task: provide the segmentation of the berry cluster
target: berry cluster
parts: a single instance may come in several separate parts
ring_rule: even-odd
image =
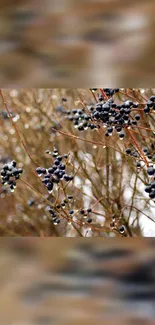
[[[148,160],[153,161],[154,161],[155,157],[155,156],[153,151],[148,149],[149,148],[144,147],[143,149],[142,147],[142,150],[144,154],[148,159]],[[140,156],[138,152],[135,148],[128,148],[125,150],[126,154],[127,154],[132,157],[137,158],[141,157]]]
[[[114,95],[114,94],[119,92],[119,88],[113,88],[115,89],[109,88],[103,88],[103,90],[106,96],[110,97]],[[104,99],[102,94],[99,95],[99,100],[103,100]],[[97,90],[97,88],[91,88],[91,91],[96,92]]]
[[[115,129],[120,139],[123,139],[125,135],[123,131],[126,127],[136,126],[140,118],[140,114],[134,114],[133,118],[130,113],[133,113],[132,109],[138,108],[138,103],[133,103],[135,102],[129,100],[125,101],[121,104],[116,104],[111,96],[120,89],[114,89],[104,88],[104,92],[107,93],[110,98],[107,100],[105,100],[102,94],[99,95],[97,103],[94,105],[88,106],[82,109],[63,110],[63,113],[67,115],[68,119],[73,122],[74,127],[78,129],[79,131],[83,131],[89,128],[93,130],[101,127],[102,126],[106,128],[105,136],[107,137],[112,135]],[[94,92],[97,89],[93,89]]]
[[[138,152],[135,148],[128,148],[125,150],[126,154],[128,154],[130,156],[135,158],[139,160],[137,161],[136,162],[136,167],[138,172],[142,166],[140,159],[140,156]]]
[[[144,154],[146,155],[149,160],[151,160],[155,158],[154,153],[151,153],[151,151],[149,149],[145,147],[145,148],[143,148],[143,152],[144,152]],[[152,146],[153,147],[153,146]],[[153,148],[152,149],[153,149]]]
[[[153,165],[152,165],[148,167],[147,172],[148,176],[152,179],[151,180],[149,184],[148,183],[145,189],[145,192],[149,194],[149,198],[155,201],[155,169]]]
[[[61,202],[62,203],[56,205],[55,209],[50,207],[51,206],[47,206],[46,208],[49,213],[50,213],[52,220],[54,224],[54,225],[58,225],[60,222],[60,218],[58,217],[58,213],[56,211],[62,208],[65,208],[67,203],[70,208],[70,203],[72,203],[73,197],[72,195],[68,195],[68,197]],[[70,218],[73,215],[74,211],[70,209],[69,212]],[[70,222],[69,223],[70,225]]]
[[[146,106],[144,107],[144,111],[147,115],[151,110],[151,109],[155,110],[155,96],[151,96],[146,104]]]
[[[56,207],[58,209],[62,208],[60,207],[65,208],[66,206],[67,203],[70,207],[70,203],[74,202],[73,201],[73,196],[71,195],[67,195],[69,196],[60,203],[62,204],[57,204]]]
[[[21,177],[19,176],[23,173],[23,169],[21,168],[17,168],[17,164],[15,160],[14,160],[9,163],[4,164],[2,170],[1,169],[2,184],[5,185],[9,185],[11,192],[13,192],[16,187],[16,181]]]
[[[65,110],[64,108],[63,113],[68,116],[69,121],[73,121],[73,123],[74,127],[78,129],[79,131],[83,131],[88,129],[89,128],[92,130],[96,129],[101,126],[95,124],[92,118],[92,112],[94,109],[94,107],[93,106],[89,106],[87,112],[85,112],[85,109],[75,109],[77,108],[70,110]]]
[[[149,177],[151,178],[151,182],[150,183],[146,185],[145,192],[150,194],[149,195],[150,199],[154,200],[155,198],[155,169],[153,164],[151,164],[147,169],[148,178]],[[142,149],[144,154],[147,158],[153,162],[154,161],[154,157],[155,155],[151,153],[151,151],[147,148],[145,147]],[[139,155],[137,151],[133,148],[127,148],[125,152],[129,155],[136,158],[139,158]],[[138,159],[138,161],[136,163],[137,170],[141,170],[140,169],[142,166],[141,161]],[[152,149],[154,149],[153,147],[152,145]]]
[[[134,148],[128,148],[125,150],[126,154],[130,155],[131,157],[138,158],[139,156],[139,155],[138,151]]]
[[[48,150],[45,152],[48,154],[52,154],[52,155],[54,159],[54,163],[53,163],[52,167],[51,167],[47,169],[42,167],[38,167],[36,170],[37,173],[40,177],[43,176],[45,177],[42,179],[42,183],[44,183],[47,188],[48,192],[51,193],[54,187],[54,184],[56,184],[60,183],[61,180],[65,180],[67,182],[72,181],[74,176],[66,174],[66,166],[64,162],[63,164],[63,159],[67,159],[68,157],[68,155],[66,154],[62,156],[63,155],[59,155],[59,154],[56,147],[52,153]]]
[[[81,216],[82,215],[84,219],[87,219],[87,222],[90,223],[92,222],[92,218],[90,217],[90,213],[92,213],[92,209],[90,208],[86,209],[88,210],[81,209],[80,212]]]
[[[110,223],[110,228],[119,232],[122,236],[126,236],[126,229],[124,225],[120,225],[118,224],[118,220],[116,220],[116,216],[114,214],[112,217],[112,221]]]
[[[109,88],[103,88],[103,90],[106,95],[106,96],[110,97],[114,95],[114,94],[119,92],[119,88],[113,88],[115,89]],[[100,95],[101,98],[103,95]]]
[[[47,209],[50,214],[50,215],[52,219],[52,221],[54,225],[58,225],[60,222],[60,220],[56,213],[54,209],[49,206],[48,205]]]
[[[56,225],[60,223],[60,219],[58,216],[59,212],[58,211],[60,210],[62,216],[62,210],[63,208],[67,212],[69,219],[68,224],[71,225],[71,220],[77,213],[78,212],[81,214],[82,218],[81,222],[82,221],[85,225],[85,222],[90,223],[92,222],[92,217],[91,219],[90,214],[92,211],[91,207],[86,210],[82,209],[78,211],[77,209],[76,212],[73,208],[73,203],[74,203],[72,195],[68,195],[61,203],[56,205],[55,208],[51,208],[50,206],[47,206],[46,209],[50,214],[52,218],[54,225]],[[85,220],[86,219],[88,220]]]

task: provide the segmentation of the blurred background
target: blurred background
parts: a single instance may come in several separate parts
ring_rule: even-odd
[[[143,1],[135,0],[137,1],[107,0],[99,1],[77,0],[50,0],[41,1],[27,0],[2,0],[0,6],[0,81],[3,87],[21,87],[21,85],[32,87],[84,87],[108,85],[110,87],[119,86],[127,87],[130,85],[138,87],[146,87],[153,84],[154,80],[154,29],[155,21],[154,14],[155,4],[153,0]]]
[[[121,325],[129,325],[133,324],[137,325],[153,325],[155,317],[154,303],[155,297],[155,245],[154,240],[148,239],[118,239],[104,240],[100,238],[92,239],[43,239],[12,239],[0,239],[0,279],[1,283],[0,306],[1,325],[35,325],[84,324],[104,323]]]
[[[122,142],[116,132],[107,138],[104,136],[105,128],[101,134],[97,131],[88,129],[82,132],[74,128],[72,121],[68,120],[68,116],[62,111],[70,112],[73,108],[80,109],[85,105],[90,108],[96,102],[90,89],[57,88],[49,89],[17,89],[13,88],[2,91],[14,124],[10,120],[1,97],[0,120],[0,170],[8,161],[16,160],[18,168],[23,168],[22,180],[17,181],[17,187],[12,194],[7,186],[0,185],[0,235],[4,236],[67,237],[75,237],[80,236],[89,237],[94,236],[109,237],[122,236],[118,231],[119,227],[124,225],[126,230],[123,236],[138,237],[155,237],[155,204],[144,190],[149,181],[145,166],[137,169],[136,164],[139,159],[125,154],[127,148],[135,149],[130,137],[127,134]],[[67,173],[74,175],[74,180],[68,183],[64,182],[50,194],[35,174],[36,167],[40,166],[47,168],[52,167],[53,161],[51,155],[46,154],[46,150],[52,151],[55,146],[61,154],[69,154],[67,165]],[[154,129],[155,123],[153,111],[149,114],[143,115],[136,128],[132,128],[132,133],[141,148],[147,148],[151,156],[151,162],[155,159],[154,136]],[[132,98],[137,102],[144,102],[154,93],[154,89],[122,89],[113,96],[116,103]],[[72,194],[73,200],[66,204],[64,209],[58,209],[57,214],[61,219],[60,225],[54,226],[47,208],[47,204],[60,205]],[[80,213],[81,209],[91,209],[89,216],[92,222],[88,223],[86,217]],[[74,210],[71,219],[66,219],[70,210]],[[99,95],[100,91],[98,88],[95,95]],[[114,219],[116,228],[113,227]]]

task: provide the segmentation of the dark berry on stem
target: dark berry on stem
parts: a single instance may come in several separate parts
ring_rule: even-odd
[[[131,154],[131,149],[129,148],[127,148],[125,152],[128,154]]]
[[[123,225],[119,227],[119,231],[121,234],[125,232],[125,227]]]

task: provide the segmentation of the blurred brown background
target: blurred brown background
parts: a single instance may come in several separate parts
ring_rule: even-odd
[[[154,26],[155,22],[154,15],[155,4],[153,0],[143,1],[134,1],[110,0],[106,1],[68,0],[61,1],[55,0],[50,1],[46,0],[42,2],[31,0],[14,1],[2,0],[0,4],[0,60],[1,65],[0,76],[0,82],[5,87],[21,87],[21,85],[32,87],[68,87],[72,86],[77,87],[84,87],[96,85],[107,85],[113,87],[114,85],[126,87],[130,85],[138,87],[147,87],[153,84],[154,80]]]
[[[154,240],[148,239],[117,239],[105,240],[98,238],[94,239],[48,239],[40,240],[32,239],[1,239],[0,244],[0,279],[1,283],[0,306],[0,312],[1,324],[6,325],[55,325],[86,324],[93,324],[97,322],[101,324],[129,325],[133,324],[138,325],[154,325],[155,313],[153,304],[155,291],[154,289],[155,283],[155,251]]]

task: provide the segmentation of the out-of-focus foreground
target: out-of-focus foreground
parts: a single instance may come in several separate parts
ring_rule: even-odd
[[[155,188],[154,173],[155,149],[154,140],[155,134],[154,105],[154,89],[120,89],[101,89],[22,89],[2,90],[0,117],[0,166],[3,185],[0,186],[0,236],[103,236],[127,236],[131,237],[155,235],[155,221],[154,217],[155,207]],[[12,167],[16,178],[16,184],[9,178],[12,172],[6,164],[13,160],[18,169]],[[20,180],[18,175],[18,171],[22,174]],[[58,151],[51,154],[55,147]]]
[[[2,0],[0,6],[1,19],[0,26],[0,82],[5,87],[20,87],[23,85],[30,87],[77,87],[89,87],[95,84],[99,85],[108,84],[108,86],[114,87],[114,85],[127,87],[130,85],[138,87],[146,87],[153,84],[154,80],[154,29],[155,21],[154,14],[155,4],[153,0],[142,1],[136,0],[126,0],[125,2],[121,0],[91,0],[46,0],[37,2],[33,0]]]
[[[94,241],[93,239],[52,239],[54,240],[46,239],[42,240],[36,239],[9,239],[0,241],[0,279],[1,283],[0,310],[1,324],[6,325],[61,325],[80,324],[84,322],[86,324],[97,324],[138,325],[153,325],[155,317],[154,303],[155,297],[155,253],[154,240],[146,239],[117,239],[105,240],[98,238]]]

